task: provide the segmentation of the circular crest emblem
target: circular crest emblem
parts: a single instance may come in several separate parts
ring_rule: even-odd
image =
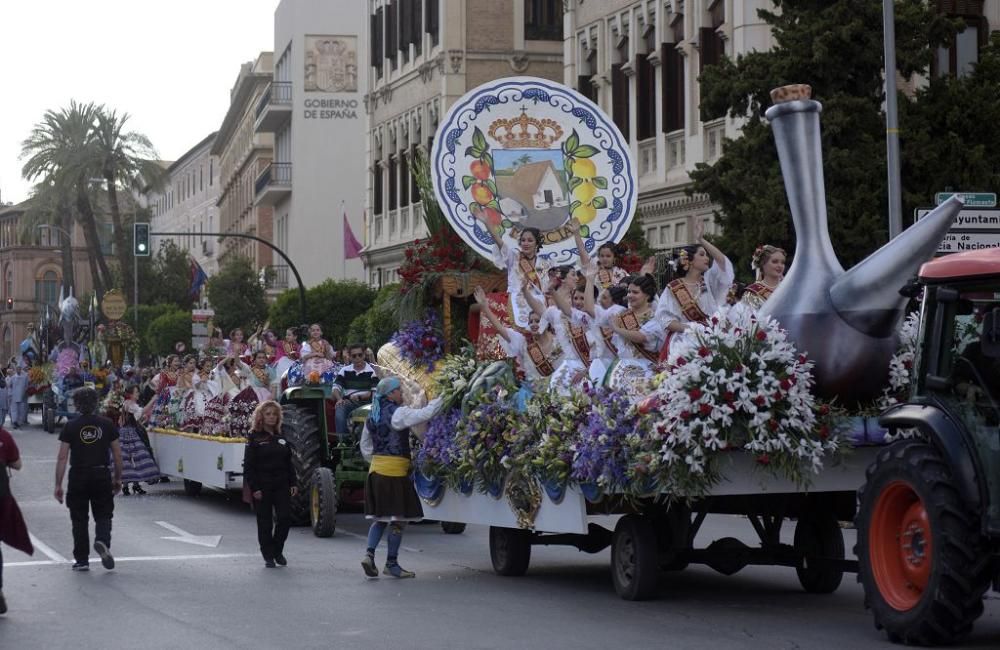
[[[542,256],[554,264],[571,264],[579,255],[569,224],[572,219],[581,223],[580,231],[586,250],[592,254],[601,243],[621,241],[634,215],[638,191],[636,172],[628,144],[610,118],[588,99],[561,84],[533,77],[512,77],[485,83],[458,99],[438,126],[432,154],[432,175],[437,199],[446,218],[465,242],[482,255],[491,259],[496,235],[515,242],[524,228],[538,228],[542,233]]]

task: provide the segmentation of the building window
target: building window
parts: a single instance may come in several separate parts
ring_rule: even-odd
[[[385,57],[389,59],[389,70],[396,70],[397,61],[398,39],[397,10],[396,4],[390,2],[385,9],[385,23],[386,27],[385,32]]]
[[[563,40],[562,29],[563,0],[525,0],[524,14],[525,22],[525,40],[550,40],[559,41]]]
[[[672,22],[671,35],[673,42],[663,45],[663,54],[661,58],[662,92],[662,131],[668,133],[684,128],[685,110],[685,80],[684,57],[676,48],[683,42],[683,15],[677,13]]]
[[[404,207],[409,204],[410,192],[410,169],[408,152],[404,151],[400,155],[399,177],[400,189],[400,206]]]
[[[420,201],[419,185],[418,184],[415,176],[416,170],[414,166],[417,154],[417,148],[415,144],[411,146],[410,153],[410,161],[411,167],[409,175],[411,191],[410,197],[411,199],[411,203],[416,203]]]
[[[439,41],[439,4],[440,0],[426,0],[425,9],[425,21],[424,28],[430,36],[432,47],[438,45]]]
[[[36,303],[55,306],[58,301],[59,285],[59,279],[58,275],[55,271],[49,270],[44,273],[40,278],[36,279]]]
[[[640,141],[654,136],[656,132],[656,69],[648,58],[658,53],[655,41],[655,30],[651,24],[647,29],[644,39],[646,54],[636,54],[637,68],[637,103],[637,136]]]
[[[381,165],[381,161],[375,159],[372,173],[373,177],[373,214],[380,215],[383,211],[383,170]]]
[[[8,298],[13,298],[14,290],[14,276],[13,271],[8,264],[5,276],[5,290],[4,297],[10,299]]]
[[[940,10],[951,17],[964,19],[965,27],[954,35],[954,39],[950,44],[938,48],[932,61],[932,75],[937,76],[949,75],[959,77],[970,75],[979,60],[979,51],[987,43],[989,36],[989,27],[982,14],[982,3],[960,3],[948,0],[939,4]]]
[[[389,161],[389,186],[388,190],[389,200],[388,209],[390,212],[396,210],[398,206],[398,188],[397,155],[391,155]],[[390,235],[393,234],[391,231],[395,229],[390,227]]]
[[[597,51],[595,47],[591,47],[590,49],[586,50],[586,54],[581,63],[580,74],[577,81],[577,91],[581,94],[589,99],[596,104],[598,104],[598,91],[593,82],[594,77],[597,71]]]
[[[411,39],[414,46],[415,56],[419,56],[422,52],[423,32],[422,17],[423,19],[423,11],[422,0],[413,0],[411,18],[412,23],[411,30]]]
[[[629,78],[621,68],[628,59],[629,38],[623,38],[617,49],[618,62],[612,65],[612,112],[613,120],[627,141],[629,138]]]
[[[209,185],[211,186],[213,185],[214,165],[214,161],[210,160],[209,173]]]
[[[380,6],[371,18],[371,61],[372,65],[375,69],[375,75],[376,79],[381,78],[382,74],[384,59],[383,28],[383,10]]]
[[[413,39],[412,31],[413,23],[412,17],[413,7],[412,0],[401,0],[398,7],[398,17],[400,37],[398,46],[404,63],[409,62],[409,46]]]

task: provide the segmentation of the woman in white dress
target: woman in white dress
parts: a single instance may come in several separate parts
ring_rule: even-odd
[[[529,329],[523,332],[513,328],[506,327],[493,312],[489,305],[488,299],[482,287],[476,287],[474,295],[484,314],[499,334],[501,345],[508,357],[516,359],[525,376],[526,381],[531,383],[533,388],[537,388],[538,384],[551,376],[560,363],[562,352],[550,329],[540,329],[541,316],[533,312],[529,317]]]
[[[614,332],[611,327],[611,319],[625,311],[628,288],[624,285],[616,284],[601,290],[595,299],[595,286],[599,269],[592,266],[584,271],[586,278],[586,284],[582,294],[584,302],[583,312],[590,317],[590,328],[594,346],[589,374],[592,381],[600,386],[607,372],[618,357],[617,348],[613,340]]]
[[[588,376],[594,342],[591,332],[591,318],[580,309],[583,305],[582,292],[577,291],[577,272],[570,268],[557,289],[551,293],[554,302],[554,306],[546,307],[526,291],[525,296],[533,311],[541,317],[539,328],[552,328],[559,346],[563,352],[562,360],[552,374],[549,389],[559,395],[567,396],[574,390],[579,390],[589,383]],[[576,300],[577,307],[573,307],[574,293],[579,294]]]
[[[739,303],[757,312],[778,287],[784,276],[786,261],[786,253],[783,249],[770,245],[761,245],[756,249],[752,258],[751,268],[755,273],[755,281],[746,287]]]
[[[704,223],[698,222],[695,229],[696,244],[682,249],[677,256],[677,272],[681,276],[669,282],[659,298],[656,310],[656,317],[667,331],[669,336],[683,334],[695,323],[705,324],[713,313],[726,304],[727,295],[734,278],[734,270],[731,262],[720,250],[704,238]]]

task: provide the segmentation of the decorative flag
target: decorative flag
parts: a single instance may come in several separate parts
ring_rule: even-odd
[[[207,275],[195,259],[191,258],[190,275],[190,282],[188,294],[191,299],[194,300],[199,299],[201,290],[208,278]]]
[[[343,217],[343,235],[345,259],[352,259],[360,257],[362,246],[355,237],[350,226],[345,209]]]

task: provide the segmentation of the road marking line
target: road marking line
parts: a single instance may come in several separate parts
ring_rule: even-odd
[[[184,560],[217,559],[225,559],[247,557],[255,557],[258,555],[251,553],[229,553],[225,554],[187,555],[165,556],[145,556],[123,557],[115,557],[116,562],[132,562],[155,561]],[[3,568],[16,567],[45,566],[69,564],[67,560],[60,561],[48,560],[41,560],[37,561],[29,561],[5,563]],[[98,558],[89,558],[90,562],[97,563],[101,560]]]
[[[34,547],[39,550],[48,557],[55,562],[67,563],[70,561],[52,548],[40,540],[33,534],[29,533],[29,537]]]
[[[160,538],[196,545],[212,548],[218,547],[222,539],[222,535],[194,535],[176,526],[164,521],[153,522],[177,534],[177,536],[166,536]]]
[[[366,540],[367,542],[367,535],[363,535],[342,529],[338,529],[335,534],[341,534],[359,539]],[[420,549],[403,545],[401,545],[400,548],[409,552],[421,553],[424,552]]]

